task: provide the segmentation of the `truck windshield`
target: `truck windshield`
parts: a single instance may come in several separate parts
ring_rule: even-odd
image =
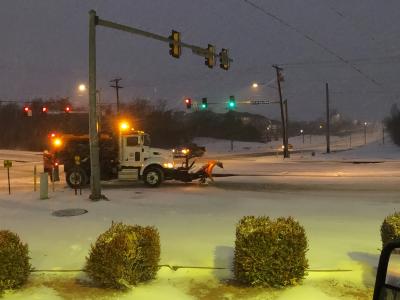
[[[126,138],[126,145],[129,146],[137,146],[139,143],[139,137],[137,136],[130,136]]]
[[[151,136],[147,135],[142,136],[144,137],[144,146],[150,146],[150,137]]]

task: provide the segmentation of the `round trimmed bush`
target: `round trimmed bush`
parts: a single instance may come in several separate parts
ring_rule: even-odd
[[[29,252],[27,244],[23,244],[17,234],[7,230],[0,230],[0,290],[11,289],[17,288],[23,285],[27,280],[31,270]]]
[[[400,238],[400,212],[395,212],[395,213],[386,217],[383,222],[380,229],[381,233],[382,246],[384,247],[388,242]]]
[[[292,217],[284,218],[282,217],[275,220],[271,220],[267,217],[262,217],[246,216],[241,219],[237,225],[236,230],[236,235],[234,259],[234,273],[236,280],[247,285],[271,287],[280,287],[300,283],[305,276],[308,265],[306,254],[308,250],[308,244],[304,228],[296,221]]]
[[[101,286],[121,289],[130,287],[139,283],[154,279],[159,268],[160,252],[160,241],[159,234],[156,228],[148,226],[147,227],[126,225],[121,223],[112,223],[111,227],[105,232],[99,236],[96,242],[91,248],[89,255],[86,259],[85,271],[94,282]]]

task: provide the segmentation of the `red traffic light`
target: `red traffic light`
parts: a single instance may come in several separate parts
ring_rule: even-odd
[[[71,112],[71,107],[70,106],[66,106],[65,109],[66,114],[67,113]]]
[[[191,108],[192,104],[192,99],[188,98],[185,99],[186,108],[189,109]]]
[[[48,108],[44,106],[43,108],[42,106],[42,111],[43,113],[47,113],[48,112]]]
[[[32,115],[32,111],[30,107],[28,106],[24,106],[23,111],[25,116],[31,117]]]

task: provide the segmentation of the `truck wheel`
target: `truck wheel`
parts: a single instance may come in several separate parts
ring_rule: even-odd
[[[84,170],[83,169],[78,167],[68,171],[66,174],[66,180],[69,187],[73,188],[77,188],[85,186],[87,182],[87,176]]]
[[[145,169],[143,175],[143,179],[145,184],[150,187],[156,187],[160,185],[163,180],[163,172],[161,168],[157,167],[149,167]]]

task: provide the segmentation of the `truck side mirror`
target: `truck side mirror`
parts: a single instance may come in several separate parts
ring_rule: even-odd
[[[383,249],[380,256],[376,279],[374,291],[373,300],[391,300],[400,299],[400,239],[398,239],[387,243]]]

